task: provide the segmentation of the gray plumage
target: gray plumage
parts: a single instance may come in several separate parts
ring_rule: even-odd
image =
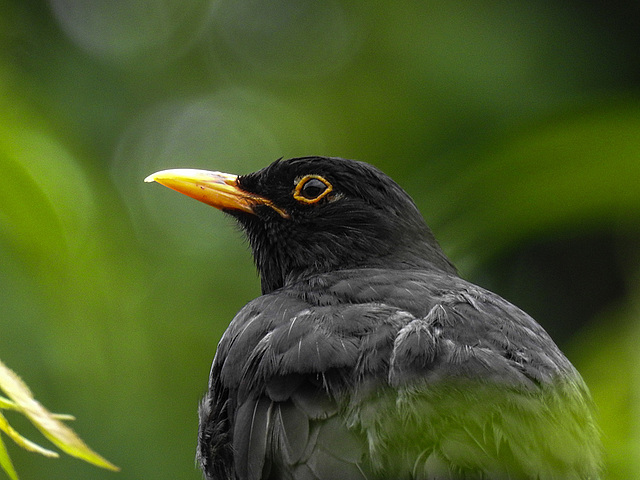
[[[581,479],[599,479],[601,459],[599,438],[590,395],[581,377],[540,325],[525,313],[497,295],[461,279],[437,243],[411,198],[391,179],[370,164],[337,158],[307,157],[275,162],[259,172],[239,177],[212,172],[166,171],[150,177],[233,215],[246,234],[261,278],[263,295],[247,304],[234,318],[220,342],[214,359],[207,393],[201,404],[197,458],[207,480],[274,480]]]
[[[599,447],[589,394],[579,375],[541,327],[532,318],[498,296],[451,275],[411,270],[358,269],[317,276],[312,290],[307,283],[297,284],[254,300],[239,312],[220,342],[212,372],[212,391],[222,388],[230,393],[234,457],[237,479],[366,479],[389,478],[585,479],[599,477]],[[202,409],[199,458],[208,458],[201,448],[217,448],[208,428],[220,419],[211,418],[213,396],[206,397]]]

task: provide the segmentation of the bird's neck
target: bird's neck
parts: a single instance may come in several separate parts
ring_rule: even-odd
[[[409,248],[397,248],[385,254],[378,255],[364,254],[360,255],[353,251],[351,256],[341,258],[328,255],[324,257],[313,256],[311,261],[303,256],[290,255],[281,249],[276,248],[272,249],[262,248],[259,253],[254,254],[261,281],[262,293],[266,294],[283,287],[309,279],[315,276],[338,270],[355,269],[382,268],[392,270],[408,270],[440,271],[456,275],[457,271],[438,245],[429,242],[422,244],[414,244]]]

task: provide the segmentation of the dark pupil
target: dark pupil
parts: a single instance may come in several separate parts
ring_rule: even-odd
[[[307,181],[302,187],[301,192],[304,197],[308,199],[312,199],[316,198],[322,194],[327,188],[325,184],[321,181],[317,179],[312,178]]]

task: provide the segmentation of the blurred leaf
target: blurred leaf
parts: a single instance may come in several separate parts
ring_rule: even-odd
[[[586,111],[580,111],[541,123],[519,132],[508,142],[493,147],[483,159],[451,178],[449,182],[429,192],[430,201],[442,207],[437,213],[442,224],[440,239],[457,258],[464,259],[464,255],[472,251],[477,263],[533,234],[571,225],[584,229],[594,225],[611,223],[634,224],[640,217],[640,137],[640,103],[608,103]]]
[[[2,439],[0,435],[0,465],[2,468],[8,475],[12,480],[18,480],[17,474],[14,468]]]
[[[638,358],[638,351],[637,347],[640,336],[638,320],[639,313],[632,301],[630,305],[623,305],[592,324],[576,339],[568,353],[577,359],[576,363],[588,384],[598,408],[606,456],[608,478],[624,479],[631,478],[640,478],[640,432],[637,421],[640,416],[640,406],[637,401],[639,383],[637,370]]]
[[[53,458],[59,457],[58,453],[47,449],[40,446],[20,435],[16,430],[11,427],[5,417],[0,412],[0,429],[4,432],[19,446],[29,451],[41,454],[41,455]]]
[[[90,219],[95,213],[95,202],[85,173],[64,142],[54,133],[46,118],[17,95],[9,96],[0,95],[0,166],[5,182],[0,194],[0,239],[8,242],[28,265],[36,268],[46,275],[59,275],[67,270],[70,265],[68,260],[71,248],[84,239],[88,232]],[[0,75],[0,92],[6,87]]]
[[[19,409],[44,435],[48,439],[62,450],[71,455],[103,468],[118,471],[117,467],[93,451],[68,427],[62,423],[51,413],[35,400],[31,392],[27,386],[15,373],[0,362],[0,387],[16,405]],[[9,426],[4,417],[0,415],[0,428],[4,431],[22,447],[49,456],[58,456],[55,452],[44,449],[23,438]]]
[[[14,403],[4,397],[0,396],[0,409],[20,411],[20,408]],[[76,419],[75,416],[68,414],[56,414],[52,413],[53,418],[60,420],[68,421],[72,421]]]

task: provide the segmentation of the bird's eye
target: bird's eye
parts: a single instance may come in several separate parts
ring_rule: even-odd
[[[332,185],[327,180],[320,176],[316,175],[307,175],[298,181],[293,195],[296,200],[303,203],[315,203],[323,198],[333,190]]]

